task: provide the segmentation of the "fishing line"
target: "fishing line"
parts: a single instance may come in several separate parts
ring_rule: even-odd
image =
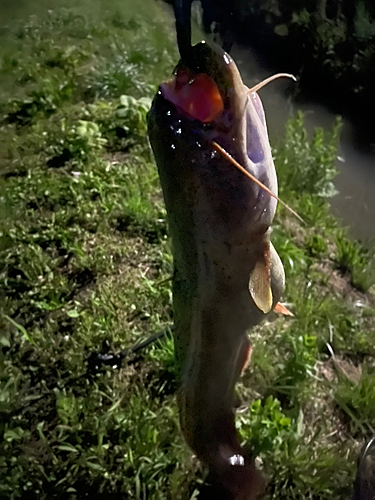
[[[192,48],[191,43],[191,5],[193,0],[175,0],[174,7],[175,20],[176,24],[177,43],[181,58],[181,60],[187,62],[185,63],[190,63],[192,54],[191,51]]]

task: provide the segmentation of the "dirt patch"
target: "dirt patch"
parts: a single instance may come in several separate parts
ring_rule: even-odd
[[[314,269],[318,271],[323,275],[328,276],[328,285],[337,292],[344,298],[354,303],[356,302],[360,302],[364,305],[375,306],[375,298],[371,292],[363,292],[354,287],[351,281],[351,277],[349,273],[344,274],[333,267],[332,261],[328,260],[322,260],[314,266]]]

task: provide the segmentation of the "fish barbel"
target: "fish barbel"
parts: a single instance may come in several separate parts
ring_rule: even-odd
[[[192,47],[188,64],[180,61],[171,80],[161,85],[148,116],[149,137],[158,168],[166,207],[174,261],[173,300],[175,353],[180,378],[179,403],[181,428],[187,442],[200,460],[207,464],[233,499],[252,499],[260,492],[261,481],[251,462],[241,448],[235,427],[234,386],[248,360],[251,348],[246,332],[262,321],[276,306],[284,287],[284,271],[280,260],[270,241],[270,229],[276,210],[277,180],[268,137],[264,111],[259,96],[244,85],[236,65],[229,55],[218,47],[202,42]],[[230,157],[265,187],[258,185],[231,164]]]

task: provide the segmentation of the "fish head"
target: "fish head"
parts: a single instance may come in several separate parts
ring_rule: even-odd
[[[201,42],[193,47],[189,62],[180,61],[176,67],[172,79],[161,85],[149,117],[149,124],[157,121],[160,127],[167,131],[171,147],[184,152],[184,157],[200,165],[206,165],[214,180],[221,176],[227,185],[235,187],[226,202],[233,202],[232,210],[236,211],[236,202],[239,210],[238,216],[246,219],[243,225],[251,227],[252,232],[259,233],[265,232],[271,224],[275,214],[277,202],[275,198],[234,168],[232,164],[213,148],[212,144],[216,142],[250,174],[266,186],[273,194],[277,196],[277,179],[270,148],[264,111],[260,98],[256,92],[252,92],[245,86],[235,63],[231,57],[218,46]],[[217,167],[218,162],[223,166],[220,172]],[[218,200],[221,205],[226,205],[224,200]],[[228,188],[221,190],[228,195]],[[246,210],[240,211],[245,204]]]

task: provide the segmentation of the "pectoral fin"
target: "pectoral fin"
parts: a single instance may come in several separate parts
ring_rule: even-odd
[[[265,314],[269,313],[271,311],[273,303],[273,298],[271,286],[270,269],[269,260],[265,254],[265,258],[258,261],[255,266],[253,271],[250,276],[249,285],[249,290],[252,298],[256,306]]]
[[[282,314],[282,315],[294,317],[294,315],[292,312],[279,302],[278,302],[275,307],[274,310],[275,313]]]

